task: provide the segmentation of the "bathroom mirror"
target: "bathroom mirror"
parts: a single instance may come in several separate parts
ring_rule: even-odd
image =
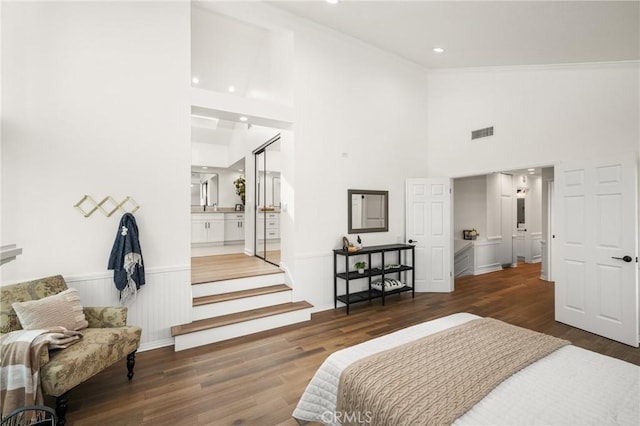
[[[525,204],[526,188],[518,188],[517,191],[517,227],[519,228],[520,226],[525,224]]]
[[[191,206],[212,206],[218,204],[218,173],[200,173],[196,171],[192,171],[191,186]]]
[[[384,232],[388,231],[388,191],[362,190],[348,189],[348,234],[376,232]]]

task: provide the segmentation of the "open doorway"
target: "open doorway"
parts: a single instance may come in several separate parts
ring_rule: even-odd
[[[192,220],[191,245],[191,256],[195,257],[243,253],[245,248],[245,224],[244,203],[237,189],[238,182],[244,180],[244,159],[229,167],[222,167],[193,165],[191,175],[191,216]]]
[[[453,202],[454,218],[454,277],[461,277],[467,275],[478,275],[517,266],[519,262],[540,264],[540,279],[551,281],[551,222],[553,179],[553,167],[532,167],[528,168],[454,179],[454,198]]]

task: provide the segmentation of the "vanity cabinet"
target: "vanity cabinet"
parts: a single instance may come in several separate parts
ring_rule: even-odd
[[[340,301],[346,305],[346,313],[349,314],[349,308],[350,304],[359,302],[370,301],[376,298],[381,298],[384,306],[386,296],[411,291],[413,298],[415,294],[415,274],[414,270],[415,260],[415,246],[408,244],[389,244],[383,245],[364,247],[355,252],[349,252],[343,249],[333,250],[334,258],[334,308],[337,308],[337,302]],[[405,271],[403,285],[386,291],[384,284],[379,291],[372,287],[373,278],[384,283],[386,277],[401,281]],[[350,281],[366,279],[368,283],[368,288],[362,291],[350,292]],[[350,264],[356,261],[365,261],[366,258],[367,267],[362,274],[355,270]],[[345,281],[345,294],[338,294],[338,280]],[[344,260],[344,272],[338,272],[339,262]],[[411,275],[411,284],[406,278]],[[340,255],[344,259],[339,259]]]
[[[224,241],[237,241],[245,239],[245,220],[244,213],[224,213]]]
[[[280,222],[280,213],[276,212],[259,212],[257,216],[257,221],[256,234],[259,239],[265,238],[265,229],[266,231],[266,239],[276,239],[280,238],[279,228]]]
[[[204,213],[200,214],[191,214],[191,243],[220,243],[224,241],[225,235],[225,222],[222,214],[210,213]]]

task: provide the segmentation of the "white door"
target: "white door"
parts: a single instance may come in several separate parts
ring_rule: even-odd
[[[415,245],[415,260],[414,271],[415,275],[416,291],[421,292],[450,292],[454,290],[452,237],[451,180],[447,178],[432,178],[430,179],[407,179],[406,184],[406,206],[405,210],[406,242]]]
[[[612,161],[601,160],[589,164],[581,162],[556,166],[555,173],[554,227],[555,231],[554,247],[555,309],[556,320],[633,346],[638,346],[638,300],[637,261],[637,190],[636,163],[631,155],[628,159]]]

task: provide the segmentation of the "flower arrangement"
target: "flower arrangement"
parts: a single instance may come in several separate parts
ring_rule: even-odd
[[[474,228],[475,229],[467,230],[463,230],[463,239],[468,240],[476,240],[479,235],[480,235],[478,231]]]
[[[236,194],[240,196],[243,206],[245,203],[245,185],[246,181],[244,176],[239,176],[234,182],[234,183],[236,190]]]

